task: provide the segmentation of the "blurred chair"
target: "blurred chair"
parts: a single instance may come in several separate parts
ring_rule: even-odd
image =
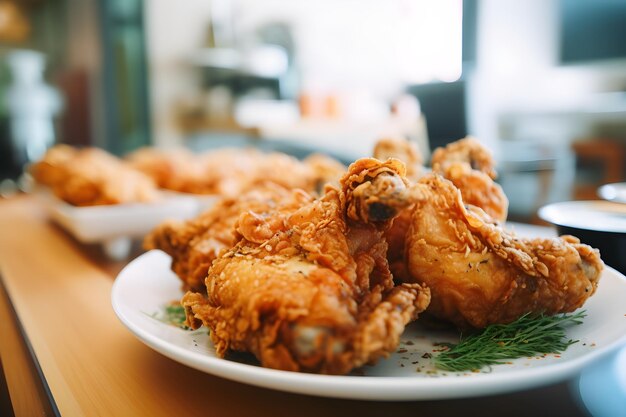
[[[546,224],[537,217],[538,209],[547,204],[558,201],[569,200],[574,179],[574,156],[567,146],[543,141],[529,139],[527,140],[502,141],[500,156],[497,169],[499,174],[498,180],[509,199],[509,220],[539,224]]]
[[[624,177],[624,172],[625,154],[626,150],[624,145],[614,140],[603,138],[590,138],[573,142],[571,146],[576,158],[577,172],[577,178],[574,187],[573,194],[573,198],[577,200],[589,200],[598,199],[597,190],[601,185],[623,181]]]
[[[466,107],[466,87],[464,81],[448,82],[441,82],[416,85],[408,87],[407,93],[414,95],[419,101],[421,112],[425,117],[429,143],[431,150],[467,136]]]

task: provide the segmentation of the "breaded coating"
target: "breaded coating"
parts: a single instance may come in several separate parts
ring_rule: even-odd
[[[240,216],[236,228],[241,237],[236,245],[215,259],[208,273],[205,292],[188,292],[181,301],[187,312],[188,322],[194,329],[203,324],[211,329],[211,338],[220,357],[230,350],[252,352],[264,366],[278,369],[333,374],[345,374],[354,368],[387,356],[396,349],[405,326],[427,307],[430,297],[427,289],[417,284],[394,285],[386,258],[387,244],[384,238],[384,232],[390,221],[409,201],[401,163],[392,160],[385,163],[371,159],[363,159],[351,165],[347,174],[341,180],[341,189],[328,185],[322,198],[302,203],[296,211],[280,202],[271,210],[260,212],[246,211]]]
[[[158,226],[144,240],[145,249],[161,249],[172,257],[172,269],[181,278],[185,290],[202,291],[209,266],[221,251],[231,248],[241,237],[234,227],[243,213],[252,213],[256,216],[274,210],[280,206],[284,210],[294,210],[311,201],[324,184],[337,182],[347,168],[332,158],[317,154],[312,155],[301,162],[287,155],[275,153],[266,154],[250,149],[225,149],[204,154],[198,157],[186,152],[167,154],[162,151],[145,148],[135,153],[130,159],[136,167],[152,174],[159,182],[160,186],[187,192],[217,192],[225,197],[195,219],[184,222],[167,222]],[[194,169],[202,166],[210,168],[212,179],[186,181],[184,172],[198,174],[205,169]],[[186,160],[189,164],[190,169],[183,167]],[[245,175],[247,169],[251,176]]]
[[[408,140],[401,138],[382,138],[376,142],[373,152],[374,159],[385,160],[389,158],[394,158],[403,162],[406,167],[406,178],[412,181],[416,181],[427,171],[424,165],[424,160],[423,156],[414,143]]]
[[[552,315],[572,311],[580,307],[596,290],[603,264],[598,251],[571,236],[549,239],[528,239],[518,237],[499,226],[481,209],[467,204],[454,184],[437,174],[429,174],[421,179],[417,185],[425,196],[416,203],[407,235],[407,267],[413,281],[426,284],[431,290],[433,299],[427,311],[440,319],[447,320],[463,328],[469,327],[482,328],[493,323],[508,323],[527,313]]]
[[[461,192],[465,202],[481,208],[496,221],[502,222],[506,220],[508,212],[508,199],[499,184],[494,181],[497,177],[494,161],[490,151],[474,138],[468,137],[451,143],[443,148],[437,148],[434,152],[432,158],[432,169],[453,183]]]
[[[431,160],[431,164],[435,172],[443,172],[447,171],[447,166],[452,164],[461,163],[469,164],[472,169],[485,173],[492,179],[496,179],[495,163],[491,152],[476,139],[469,136],[468,137],[452,142],[446,146],[437,148],[433,153]]]
[[[303,205],[312,201],[313,197],[302,191],[293,191],[272,182],[265,182],[235,198],[224,198],[196,218],[183,222],[165,222],[153,230],[144,240],[144,248],[149,249],[159,249],[172,256],[172,269],[183,282],[183,289],[201,292],[205,290],[204,280],[213,261],[219,254],[235,245],[241,236],[235,227],[241,215],[245,215],[245,221],[239,226],[243,228],[254,227],[255,221],[262,225],[262,215],[280,207],[281,213],[289,214]]]

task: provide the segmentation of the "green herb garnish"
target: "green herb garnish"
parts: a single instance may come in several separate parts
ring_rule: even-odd
[[[533,317],[527,313],[515,321],[505,325],[499,324],[487,326],[482,332],[464,338],[457,344],[444,343],[440,345],[449,349],[440,353],[434,358],[435,367],[448,371],[457,371],[477,370],[490,365],[503,364],[505,360],[509,360],[524,357],[530,357],[542,354],[560,353],[579,340],[565,340],[566,334],[564,326],[582,323],[582,319],[586,316],[584,310],[575,314],[568,315],[544,316]]]
[[[190,329],[185,324],[186,316],[185,312],[184,307],[177,302],[172,303],[164,306],[160,312],[156,312],[150,315],[152,317],[164,323],[176,326],[186,330]]]

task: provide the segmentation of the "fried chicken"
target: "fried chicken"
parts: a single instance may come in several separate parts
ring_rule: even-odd
[[[176,191],[197,194],[210,194],[215,192],[216,184],[216,178],[212,175],[201,165],[192,152],[184,148],[168,149],[163,149],[151,147],[144,147],[126,156],[125,160],[135,169],[151,177],[160,188]]]
[[[35,181],[40,184],[51,187],[62,182],[66,179],[68,174],[66,169],[64,168],[72,159],[76,158],[79,151],[75,148],[71,146],[63,144],[59,144],[48,149],[43,158],[30,166],[28,171]]]
[[[527,239],[518,237],[499,226],[480,208],[466,204],[459,189],[451,182],[436,174],[429,174],[421,179],[417,185],[425,196],[415,204],[407,237],[407,267],[413,281],[426,284],[432,291],[432,300],[427,312],[437,317],[451,322],[462,328],[470,327],[481,328],[493,323],[508,323],[527,313],[549,315],[572,311],[580,307],[595,292],[603,265],[597,250],[581,243],[573,236],[550,239]]]
[[[382,138],[376,142],[373,152],[374,158],[381,160],[389,158],[394,158],[398,159],[404,163],[406,167],[406,178],[411,181],[416,181],[429,171],[423,164],[424,160],[422,155],[414,143],[402,138]],[[389,246],[387,256],[390,268],[395,278],[405,281],[409,280],[404,253],[405,249],[406,234],[410,222],[413,205],[409,205],[406,209],[402,210],[399,214],[393,221],[391,226],[384,234]]]
[[[96,148],[77,149],[66,145],[57,145],[49,150],[42,159],[33,165],[30,170],[32,176],[39,183],[50,187],[52,191],[56,196],[70,204],[78,206],[108,205],[139,202],[150,202],[158,199],[157,187],[149,177],[129,167],[117,158],[103,150]]]
[[[404,163],[406,167],[406,178],[412,181],[418,180],[426,171],[424,164],[424,159],[421,153],[413,142],[402,138],[382,138],[376,142],[373,152],[374,159],[385,160],[389,158],[394,158],[398,159]]]
[[[205,291],[204,281],[211,263],[221,252],[234,246],[240,237],[235,227],[241,213],[246,213],[249,217],[248,226],[257,216],[260,220],[267,213],[280,207],[282,215],[290,213],[313,200],[312,196],[302,191],[293,191],[272,182],[265,182],[235,198],[224,198],[196,218],[183,222],[165,222],[153,230],[144,240],[144,248],[149,249],[159,249],[172,256],[172,269],[182,281],[184,290]],[[275,212],[275,218],[280,217]]]
[[[347,171],[347,167],[337,160],[321,153],[314,153],[303,159],[303,163],[310,169],[311,182],[315,191],[319,194],[323,193],[324,187],[327,184],[338,185],[340,177]]]
[[[208,273],[205,292],[188,292],[182,299],[189,323],[194,329],[203,324],[211,329],[211,338],[220,357],[230,350],[252,352],[264,366],[277,369],[334,374],[343,374],[366,363],[372,363],[394,351],[406,324],[427,307],[429,300],[429,291],[417,283],[394,286],[385,255],[387,250],[384,232],[391,220],[411,199],[403,177],[404,169],[400,161],[390,160],[384,163],[371,159],[362,159],[353,164],[341,180],[341,188],[327,186],[324,195],[319,199],[303,202],[295,212],[288,201],[264,212],[245,211],[238,219],[236,228],[241,237],[236,245],[215,259]]]
[[[464,199],[467,203],[475,205],[483,209],[497,221],[503,221],[507,218],[508,200],[500,186],[494,182],[496,175],[493,159],[490,152],[476,140],[468,137],[452,143],[443,148],[437,148],[433,154],[432,159],[433,170],[451,181],[460,189]],[[413,181],[417,181],[429,171],[423,164],[423,158],[416,146],[408,140],[384,138],[378,141],[374,149],[374,156],[379,159],[390,157],[398,158],[407,165],[407,177]],[[386,238],[389,243],[388,259],[394,276],[399,280],[404,281],[411,280],[407,268],[405,249],[406,237],[414,207],[410,206],[395,219],[391,227],[386,233]]]
[[[452,182],[460,190],[465,202],[481,208],[496,221],[505,221],[508,213],[508,200],[501,187],[494,181],[497,177],[494,160],[488,149],[475,139],[471,137],[466,138],[453,142],[442,148],[437,148],[433,153],[431,162],[433,171],[439,173]]]
[[[286,182],[289,186],[294,187],[300,183],[307,186],[308,194],[303,191],[291,192],[290,188],[276,182],[276,179],[262,181],[258,178],[254,180],[254,186],[236,196],[229,196],[222,199],[213,206],[196,218],[185,222],[166,222],[154,229],[144,240],[144,248],[149,249],[160,249],[172,256],[172,269],[182,281],[184,290],[202,291],[209,266],[221,251],[231,248],[237,242],[239,235],[234,227],[241,213],[250,212],[260,215],[273,210],[280,205],[283,211],[288,209],[293,211],[313,199],[312,195],[326,183],[336,182],[345,170],[344,166],[330,157],[315,154],[305,159],[303,163],[298,162],[300,167],[306,167],[305,179],[294,178],[292,183]],[[278,171],[287,177],[298,175],[284,167]],[[291,164],[291,156],[282,161]],[[271,157],[274,162],[278,159]]]
[[[152,177],[161,188],[180,192],[196,194],[213,194],[229,197],[234,197],[265,182],[270,181],[290,189],[300,188],[309,191],[317,191],[323,183],[337,181],[345,171],[345,167],[337,161],[327,156],[312,156],[302,161],[286,154],[277,152],[265,153],[253,148],[226,148],[208,151],[198,154],[194,154],[184,149],[167,150],[152,148],[143,148],[125,157],[133,167]]]

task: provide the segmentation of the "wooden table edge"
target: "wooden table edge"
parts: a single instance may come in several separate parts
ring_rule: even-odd
[[[4,277],[0,269],[0,321],[6,324],[0,331],[0,336],[4,341],[0,348],[0,356],[11,361],[3,360],[3,371],[13,411],[17,415],[30,415],[61,416],[32,346],[15,310],[10,296],[4,283]]]

